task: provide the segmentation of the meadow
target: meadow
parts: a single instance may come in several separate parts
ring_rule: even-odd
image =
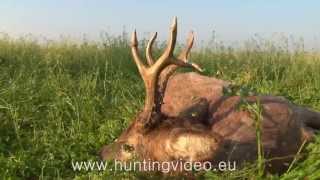
[[[116,37],[105,36],[99,41],[90,41],[84,40],[79,43],[63,40],[40,42],[35,38],[14,38],[4,35],[0,39],[0,178],[9,179],[98,179],[110,177],[114,179],[140,179],[149,177],[160,178],[154,174],[147,175],[135,172],[95,171],[74,171],[72,167],[72,161],[98,161],[98,150],[105,144],[112,142],[128,125],[136,113],[142,108],[144,96],[144,89],[142,81],[132,60],[127,35]],[[197,48],[193,51],[190,59],[202,66],[205,70],[204,74],[217,77],[235,83],[241,87],[239,93],[252,91],[261,94],[269,94],[283,96],[295,103],[304,106],[320,111],[320,51],[306,51],[302,41],[291,41],[289,37],[274,41],[257,37],[247,40],[237,47],[230,47],[215,41]],[[290,166],[290,170],[282,175],[265,174],[263,178],[272,179],[320,179],[320,135],[315,142],[307,146]],[[253,179],[259,171],[253,163],[242,169],[230,172],[203,172],[194,174],[200,179],[222,178],[220,179]],[[158,43],[156,49],[157,55],[163,47],[164,43]],[[144,51],[145,39],[140,44],[140,49]]]

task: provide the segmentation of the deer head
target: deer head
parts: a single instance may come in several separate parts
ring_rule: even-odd
[[[130,159],[135,155],[139,155],[148,150],[146,146],[150,146],[151,139],[168,134],[168,129],[172,129],[173,125],[160,125],[163,120],[167,118],[161,112],[161,107],[163,96],[168,78],[177,67],[189,67],[201,72],[203,70],[196,64],[188,62],[188,56],[193,44],[194,37],[192,31],[189,35],[186,48],[182,51],[178,57],[174,57],[173,53],[176,42],[177,30],[177,19],[175,16],[170,31],[170,35],[165,49],[162,55],[155,61],[152,55],[152,46],[156,38],[157,32],[152,36],[147,45],[146,51],[147,65],[143,63],[138,50],[138,44],[136,31],[133,32],[131,42],[131,50],[134,61],[143,80],[146,92],[144,108],[135,118],[127,130],[125,130],[115,142],[102,148],[101,152],[101,156],[103,160],[115,159],[124,161]]]

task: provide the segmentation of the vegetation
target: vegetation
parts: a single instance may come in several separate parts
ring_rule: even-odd
[[[73,171],[72,162],[79,161],[98,161],[98,150],[105,144],[112,142],[127,126],[130,121],[143,105],[144,91],[142,81],[132,60],[126,35],[119,37],[108,37],[98,42],[84,41],[80,43],[74,43],[66,40],[54,42],[39,42],[32,38],[14,39],[4,35],[0,40],[0,170],[0,176],[6,179],[89,179],[98,179],[111,176],[115,179],[125,178],[129,179],[149,177],[140,173],[132,172],[98,171]],[[212,42],[205,47],[199,48],[193,52],[191,59],[205,68],[205,74],[230,81],[239,86],[239,94],[252,92],[284,96],[293,102],[320,111],[320,57],[319,52],[306,52],[301,42],[288,43],[286,38],[276,42],[255,37],[236,48],[228,47],[219,42]],[[296,158],[289,171],[282,175],[275,175],[265,174],[264,178],[275,179],[302,179],[306,177],[310,179],[320,179],[320,135],[314,143],[308,145]],[[259,159],[259,166],[252,164],[240,170],[228,172],[203,172],[195,174],[200,178],[228,178],[232,179],[245,178],[252,178],[261,174],[260,166],[263,160]],[[159,43],[157,52],[163,47]],[[153,177],[158,177],[153,174],[148,174]],[[144,45],[144,40],[139,46]]]

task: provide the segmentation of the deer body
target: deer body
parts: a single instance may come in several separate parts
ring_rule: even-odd
[[[187,46],[177,58],[173,54],[177,31],[177,23],[175,18],[170,31],[170,37],[166,49],[156,62],[153,58],[151,52],[152,45],[156,37],[156,33],[149,41],[146,52],[148,67],[142,62],[137,47],[136,32],[132,36],[132,52],[134,60],[143,79],[146,90],[145,107],[134,119],[128,129],[125,130],[115,142],[102,148],[100,155],[103,160],[114,159],[122,161],[129,161],[133,159],[157,161],[161,162],[174,161],[181,161],[202,162],[209,161],[214,163],[231,160],[239,163],[257,160],[257,128],[260,130],[261,142],[265,157],[270,158],[282,156],[290,157],[272,161],[268,164],[278,170],[285,166],[285,163],[291,160],[303,142],[312,140],[315,131],[320,129],[320,113],[311,111],[305,108],[294,105],[283,98],[274,96],[252,96],[246,97],[232,96],[228,97],[223,95],[223,89],[230,83],[193,73],[185,73],[171,76],[177,67],[190,67],[196,70],[201,71],[198,65],[188,62],[187,58],[193,43],[193,34],[191,33],[187,42]],[[259,103],[259,113],[252,108],[247,109],[244,107]],[[257,118],[261,124],[257,126]]]
[[[206,100],[207,104],[218,101],[223,95],[224,88],[228,87],[230,83],[211,77],[204,76],[194,72],[189,73],[178,73],[172,76],[169,80],[166,89],[163,101],[163,104],[161,108],[162,113],[166,114],[167,116],[176,117],[178,116],[187,109],[201,99]]]
[[[281,172],[287,168],[304,142],[311,141],[314,135],[315,130],[320,129],[320,113],[314,112],[302,107],[297,106],[292,104],[282,97],[270,96],[253,96],[242,98],[237,95],[232,97],[225,97],[211,106],[211,114],[209,119],[213,131],[222,137],[224,144],[228,146],[222,154],[218,155],[218,160],[224,160],[226,159],[240,163],[245,161],[250,162],[257,160],[257,138],[256,134],[257,128],[256,124],[257,119],[252,114],[249,110],[239,108],[243,99],[248,103],[255,103],[259,102],[261,107],[261,123],[259,128],[261,129],[261,143],[263,150],[263,154],[267,161],[268,169],[272,171]],[[307,122],[317,122],[317,124],[310,124]]]

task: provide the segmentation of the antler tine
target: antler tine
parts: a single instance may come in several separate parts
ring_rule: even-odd
[[[155,32],[149,41],[146,48],[146,55],[147,61],[150,66],[154,64],[154,60],[152,56],[152,47],[155,40],[157,36],[157,32]]]
[[[136,30],[134,30],[133,34],[132,32],[131,43],[131,49],[133,57],[134,60],[138,68],[139,72],[142,76],[142,78],[144,73],[145,75],[146,68],[144,64],[142,63],[138,50],[138,42],[136,32]]]
[[[188,36],[187,40],[187,44],[185,48],[180,54],[178,57],[178,59],[174,58],[172,63],[177,65],[179,66],[186,67],[190,67],[200,72],[201,72],[204,70],[200,68],[200,66],[194,63],[192,63],[188,62],[188,57],[191,49],[193,45],[194,40],[194,36],[193,31],[191,31]]]
[[[194,40],[194,36],[193,31],[191,31],[188,36],[187,41],[186,48],[182,51],[178,57],[180,59],[186,62],[188,62],[188,57],[191,49],[193,45]]]
[[[176,43],[177,31],[177,17],[175,16],[172,23],[170,30],[170,35],[169,39],[168,44],[164,53],[165,56],[170,57],[173,55],[174,48]]]
[[[154,68],[159,69],[161,72],[161,66],[164,67],[170,60],[172,56],[173,58],[173,53],[176,41],[177,33],[177,17],[174,17],[173,22],[170,29],[170,34],[166,49],[165,50],[164,52],[155,64]]]

